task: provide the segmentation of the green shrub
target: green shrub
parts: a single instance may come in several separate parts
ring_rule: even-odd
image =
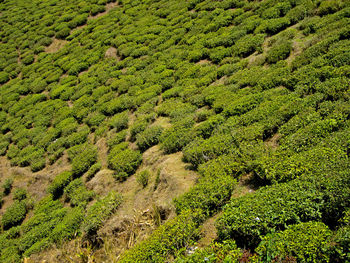
[[[158,169],[156,175],[154,184],[153,189],[154,192],[158,187],[160,182],[160,175],[161,171],[162,170]]]
[[[331,244],[329,248],[330,260],[330,262],[348,262],[350,259],[350,226],[348,222],[346,225],[342,225],[339,229],[336,230],[334,235],[331,239]]]
[[[56,38],[61,39],[65,39],[68,35],[69,37],[70,32],[70,28],[66,27],[64,27],[56,33]]]
[[[0,261],[6,263],[21,262],[21,256],[17,245],[13,244],[14,245],[10,245],[3,249],[3,251],[1,252]]]
[[[3,187],[3,191],[4,195],[8,195],[11,191],[13,183],[13,179],[11,178],[7,178],[4,182],[2,186]]]
[[[275,6],[273,7],[271,7],[265,10],[264,11],[261,16],[264,19],[279,18],[280,16],[280,10]]]
[[[282,60],[286,59],[289,55],[292,49],[292,46],[290,41],[285,41],[284,43],[278,44],[274,46],[267,52],[267,56],[266,59],[268,63],[275,63],[281,60]]]
[[[58,200],[54,200],[52,195],[51,194],[45,197],[35,204],[34,209],[34,214],[36,215],[41,213],[45,214],[49,214],[53,211],[62,208],[62,203]],[[66,173],[68,172],[63,172]]]
[[[274,231],[283,230],[289,225],[310,221],[322,221],[328,224],[335,224],[343,214],[343,212],[348,205],[350,194],[348,172],[341,169],[339,172],[335,171],[331,174],[322,176],[317,175],[313,177],[312,174],[305,174],[299,178],[287,183],[283,183],[261,188],[254,193],[238,198],[233,199],[225,208],[223,214],[217,221],[217,225],[219,237],[223,239],[230,238],[234,238],[238,244],[255,248],[263,236]]]
[[[115,128],[117,132],[118,132],[124,129],[128,128],[128,124],[129,120],[128,111],[124,111],[126,112],[119,113],[115,115],[110,119],[109,124],[110,122],[110,127]]]
[[[285,145],[282,147],[290,149],[296,152],[300,152],[311,146],[316,144],[326,137],[331,133],[339,129],[343,125],[342,121],[339,121],[333,118],[326,118],[328,119],[320,120],[316,121],[305,127],[300,129],[292,135],[282,140],[282,143]]]
[[[109,135],[108,133],[107,139],[108,137],[107,144],[110,148],[111,148],[116,145],[120,144],[120,143],[124,142],[127,136],[127,130],[124,130],[118,133],[114,133],[113,129]]]
[[[87,21],[88,15],[86,14],[82,14],[78,15],[71,20],[68,24],[68,25],[70,28],[74,28],[78,26],[84,25]]]
[[[46,164],[46,160],[44,158],[40,158],[40,157],[36,159],[31,161],[30,165],[31,169],[32,172],[36,172],[41,170],[45,168]]]
[[[134,151],[130,149],[126,149],[118,152],[113,152],[113,149],[109,155],[109,164],[110,168],[114,170],[117,175],[121,173],[125,173],[129,175],[133,174],[141,163],[142,161],[142,156],[140,152],[138,151]]]
[[[34,247],[35,248],[39,248],[35,244],[39,242],[41,243],[41,240],[44,239],[49,236],[53,228],[61,221],[65,214],[66,214],[67,210],[66,208],[62,208],[57,210],[51,211],[47,218],[47,221],[41,222],[37,225],[34,226],[27,232],[21,237],[19,249],[27,256],[32,249],[33,245]]]
[[[62,221],[57,224],[50,234],[50,239],[57,243],[62,241],[69,240],[75,236],[79,231],[81,223],[84,219],[84,209],[81,207],[77,207],[69,210],[62,220]]]
[[[136,179],[139,184],[144,188],[147,186],[149,180],[150,174],[151,173],[147,170],[143,170],[145,171],[142,171],[136,174]]]
[[[101,113],[95,112],[93,113],[88,115],[87,120],[86,118],[86,123],[93,129],[94,129],[98,128],[101,123],[105,120],[106,116]]]
[[[262,102],[262,95],[260,94],[250,94],[252,95],[247,95],[232,102],[226,107],[225,108],[223,113],[227,116],[241,115],[251,110],[257,106]]]
[[[237,143],[235,139],[232,135],[222,134],[216,134],[211,137],[207,139],[198,138],[189,143],[183,150],[183,161],[191,163],[195,167],[205,162],[216,158],[221,155],[230,153],[235,151],[236,145]]]
[[[27,198],[27,191],[25,189],[21,188],[17,188],[17,190],[16,188],[13,194],[13,199],[16,200],[21,201]]]
[[[144,151],[154,145],[158,144],[159,140],[160,137],[163,131],[163,129],[161,126],[153,125],[146,129],[142,132],[136,135],[136,143],[137,145],[141,151]]]
[[[343,150],[336,150],[324,147],[316,147],[304,152],[291,154],[287,152],[276,152],[269,156],[266,156],[262,161],[262,166],[259,172],[259,176],[274,183],[279,182],[285,182],[299,177],[307,172],[311,172],[314,175],[321,175],[326,172],[331,172],[342,167],[345,169],[348,159]]]
[[[217,175],[216,177],[206,177],[200,178],[199,182],[186,193],[180,197],[174,200],[177,214],[179,214],[186,210],[193,211],[197,209],[201,209],[203,215],[208,217],[214,214],[230,199],[233,190],[236,184],[236,180],[226,174],[222,173]],[[223,172],[220,169],[219,172]]]
[[[198,238],[198,223],[197,219],[198,213],[191,211],[187,211],[162,225],[156,230],[152,234],[149,238],[139,243],[131,249],[126,251],[120,258],[120,262],[124,263],[125,262],[165,262],[167,257],[175,253],[181,248],[189,246],[193,244],[194,240]]]
[[[329,256],[326,251],[330,237],[332,233],[326,225],[320,222],[308,222],[291,226],[282,232],[273,233],[264,237],[256,250],[263,262],[268,262],[272,260],[283,260],[288,258],[293,258],[298,262],[329,262]]]
[[[80,63],[76,63],[71,66],[67,72],[70,75],[76,76],[80,73],[88,69],[89,67],[88,63],[84,62],[78,62]]]
[[[70,201],[71,206],[78,206],[85,207],[89,201],[91,201],[94,196],[94,192],[92,191],[88,191],[85,186],[82,179],[80,178],[79,178],[72,181],[65,187],[64,192],[64,193],[66,197],[66,201]]]
[[[32,54],[28,53],[30,54],[25,54],[25,55],[21,60],[21,61],[24,65],[28,65],[33,63],[34,61],[34,54]]]
[[[0,156],[1,156],[5,155],[9,145],[10,145],[10,142],[6,141],[0,141]]]
[[[99,172],[102,167],[101,163],[99,162],[96,163],[90,167],[86,174],[86,180],[88,181],[92,179],[96,174],[98,172]]]
[[[9,79],[9,74],[3,71],[1,71],[0,74],[0,84],[6,83]]]
[[[56,199],[60,197],[63,193],[64,188],[69,184],[73,177],[73,176],[72,172],[66,171],[67,172],[63,172],[56,176],[52,182],[49,186],[47,192],[48,190],[48,193],[52,194],[53,198]]]
[[[59,158],[63,156],[63,155],[65,148],[62,147],[58,149],[50,155],[49,156],[48,158],[49,164],[54,164]]]
[[[77,129],[79,125],[75,119],[76,118],[70,117],[60,121],[57,125],[56,123],[56,128],[61,134],[61,136],[66,136],[71,134],[75,132]]]
[[[309,10],[313,7],[309,5],[298,5],[291,9],[286,15],[286,16],[293,24],[304,19],[304,17],[308,15],[308,13],[312,10]],[[311,4],[312,6],[312,2],[310,1]]]
[[[334,13],[338,11],[341,7],[342,1],[336,0],[325,0],[327,1],[322,1],[319,7],[318,12],[321,15],[325,15]]]
[[[91,15],[95,16],[96,14],[97,16],[97,14],[105,11],[105,6],[93,4],[91,7],[91,11],[90,9]]]
[[[86,145],[81,146],[78,153],[77,154],[72,160],[72,171],[75,176],[77,176],[81,175],[87,171],[96,161],[97,159],[97,151],[96,147],[88,144],[84,144]]]
[[[264,235],[275,230],[283,230],[288,225],[313,220],[321,220],[322,199],[323,195],[317,191],[314,183],[305,181],[294,181],[289,183],[274,185],[260,189],[256,192],[239,198],[234,199],[226,206],[222,215],[217,222],[218,234],[221,239],[234,238],[239,245],[247,245],[250,247],[254,247],[258,245]]]
[[[26,217],[27,211],[26,204],[24,201],[20,201],[16,200],[12,205],[7,208],[2,217],[1,220],[4,230],[6,230],[14,226],[21,224],[25,217]]]
[[[95,235],[97,231],[109,217],[118,207],[122,203],[122,199],[121,195],[115,192],[111,191],[108,195],[98,201],[88,208],[83,224],[82,228],[87,236],[91,236]]]
[[[142,119],[140,120],[135,122],[130,128],[130,141],[134,142],[136,139],[137,134],[141,133],[142,132],[147,128],[148,124],[148,122],[146,120]]]
[[[191,127],[193,123],[193,119],[191,118],[190,120],[186,119],[184,121],[176,123],[171,127],[165,130],[160,137],[161,147],[165,152],[166,153],[173,153],[179,151],[185,146],[192,140]]]
[[[220,115],[216,115],[209,117],[207,120],[200,123],[193,128],[193,131],[194,135],[199,137],[199,136],[205,139],[209,138],[212,134],[216,127],[217,127],[225,121],[224,117]]]
[[[201,122],[205,121],[215,113],[211,110],[207,109],[199,109],[201,110],[197,110],[195,114],[194,118],[196,122]]]
[[[256,51],[261,51],[261,46],[263,43],[265,36],[264,34],[258,34],[256,35],[250,34],[245,36],[237,41],[234,47],[234,53],[238,56],[242,57],[246,57],[255,52]]]
[[[126,94],[124,94],[112,100],[111,100],[107,103],[104,104],[101,110],[104,114],[108,115],[112,115],[126,110],[131,109],[135,107],[135,100],[131,97]]]
[[[214,62],[215,63],[219,63],[226,57],[227,57],[231,56],[232,52],[232,49],[228,48],[225,48],[221,46],[219,47],[217,47],[211,50],[210,51],[209,56],[210,60]]]
[[[189,114],[194,112],[196,108],[192,105],[188,103],[184,103],[180,100],[176,98],[172,98],[170,99],[165,101],[160,105],[157,108],[157,113],[161,115],[162,116],[168,116],[176,121],[188,117]]]
[[[265,20],[255,29],[255,33],[262,33],[275,34],[283,30],[289,26],[290,25],[290,21],[287,17],[283,17],[281,18],[277,18],[273,19]]]
[[[48,238],[45,238],[33,244],[30,248],[26,250],[23,254],[24,257],[29,257],[31,254],[38,253],[45,249],[50,247],[50,242],[52,241]]]

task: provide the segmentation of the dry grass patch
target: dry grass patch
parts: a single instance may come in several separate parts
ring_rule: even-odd
[[[59,39],[53,38],[53,42],[48,46],[45,48],[45,52],[48,53],[55,53],[57,52],[62,48],[69,42],[65,40],[61,40]]]
[[[166,117],[162,117],[162,116],[156,119],[152,125],[156,125],[160,126],[165,129],[169,128],[173,125],[170,122],[170,118]]]

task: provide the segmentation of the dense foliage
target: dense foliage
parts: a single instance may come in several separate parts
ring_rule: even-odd
[[[95,238],[98,230],[120,205],[122,197],[114,191],[100,195],[88,188],[88,181],[108,169],[118,185],[132,176],[145,189],[155,173],[148,170],[145,156],[154,145],[165,155],[183,151],[183,161],[200,174],[197,184],[173,201],[177,216],[163,225],[148,238],[121,256],[121,262],[162,262],[174,257],[177,262],[199,262],[205,258],[214,262],[247,260],[240,249],[248,249],[257,255],[247,259],[267,261],[294,259],[303,262],[346,262],[349,258],[349,200],[350,108],[349,104],[350,52],[350,6],[347,0],[267,0],[263,1],[231,0],[214,1],[206,0],[122,0],[22,1],[7,0],[0,3],[0,157],[9,160],[11,166],[28,167],[33,175],[30,184],[42,176],[47,176],[49,184],[43,191],[48,194],[35,201],[18,175],[1,176],[1,211],[0,262],[19,262],[22,258],[80,235],[91,239]],[[203,221],[221,211],[216,224],[219,236],[218,242],[186,258],[183,247],[191,246],[198,238],[199,228]],[[48,173],[52,167],[58,167],[68,161],[63,172]],[[248,191],[240,196],[234,191],[246,186]],[[161,180],[158,172],[154,191]],[[244,180],[250,177],[249,188]]]

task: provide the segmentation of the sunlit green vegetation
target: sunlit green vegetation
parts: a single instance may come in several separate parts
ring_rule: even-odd
[[[109,169],[117,185],[133,178],[146,191],[154,173],[145,167],[144,156],[155,144],[164,156],[182,151],[183,161],[199,173],[198,182],[188,191],[174,200],[176,215],[143,241],[121,256],[121,262],[164,262],[172,258],[177,262],[200,262],[207,258],[213,262],[235,262],[241,259],[266,262],[293,260],[304,262],[349,262],[349,200],[350,108],[349,104],[350,52],[350,4],[344,0],[273,0],[259,1],[237,0],[184,0],[156,1],[120,0],[107,10],[110,0],[36,1],[11,0],[0,3],[0,158],[8,159],[11,166],[19,166],[34,175],[45,176],[48,168],[66,163],[65,169],[50,176],[44,197],[37,201],[14,174],[1,178],[1,209],[0,262],[20,262],[22,258],[80,236],[91,240],[95,239],[99,229],[121,204],[122,196],[114,191],[97,195],[87,184],[100,170]],[[204,221],[221,211],[216,223],[219,239],[209,247],[198,250],[191,256],[186,256],[185,250],[199,239],[199,227]],[[242,188],[247,177],[251,182],[242,197],[235,190]],[[154,186],[155,191],[160,181],[158,172]],[[107,147],[101,155],[101,145]]]

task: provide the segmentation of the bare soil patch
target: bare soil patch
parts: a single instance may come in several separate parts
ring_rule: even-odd
[[[279,146],[279,141],[281,137],[282,136],[278,133],[275,134],[270,138],[265,141],[265,146],[266,146],[272,149],[272,150],[276,150]]]

